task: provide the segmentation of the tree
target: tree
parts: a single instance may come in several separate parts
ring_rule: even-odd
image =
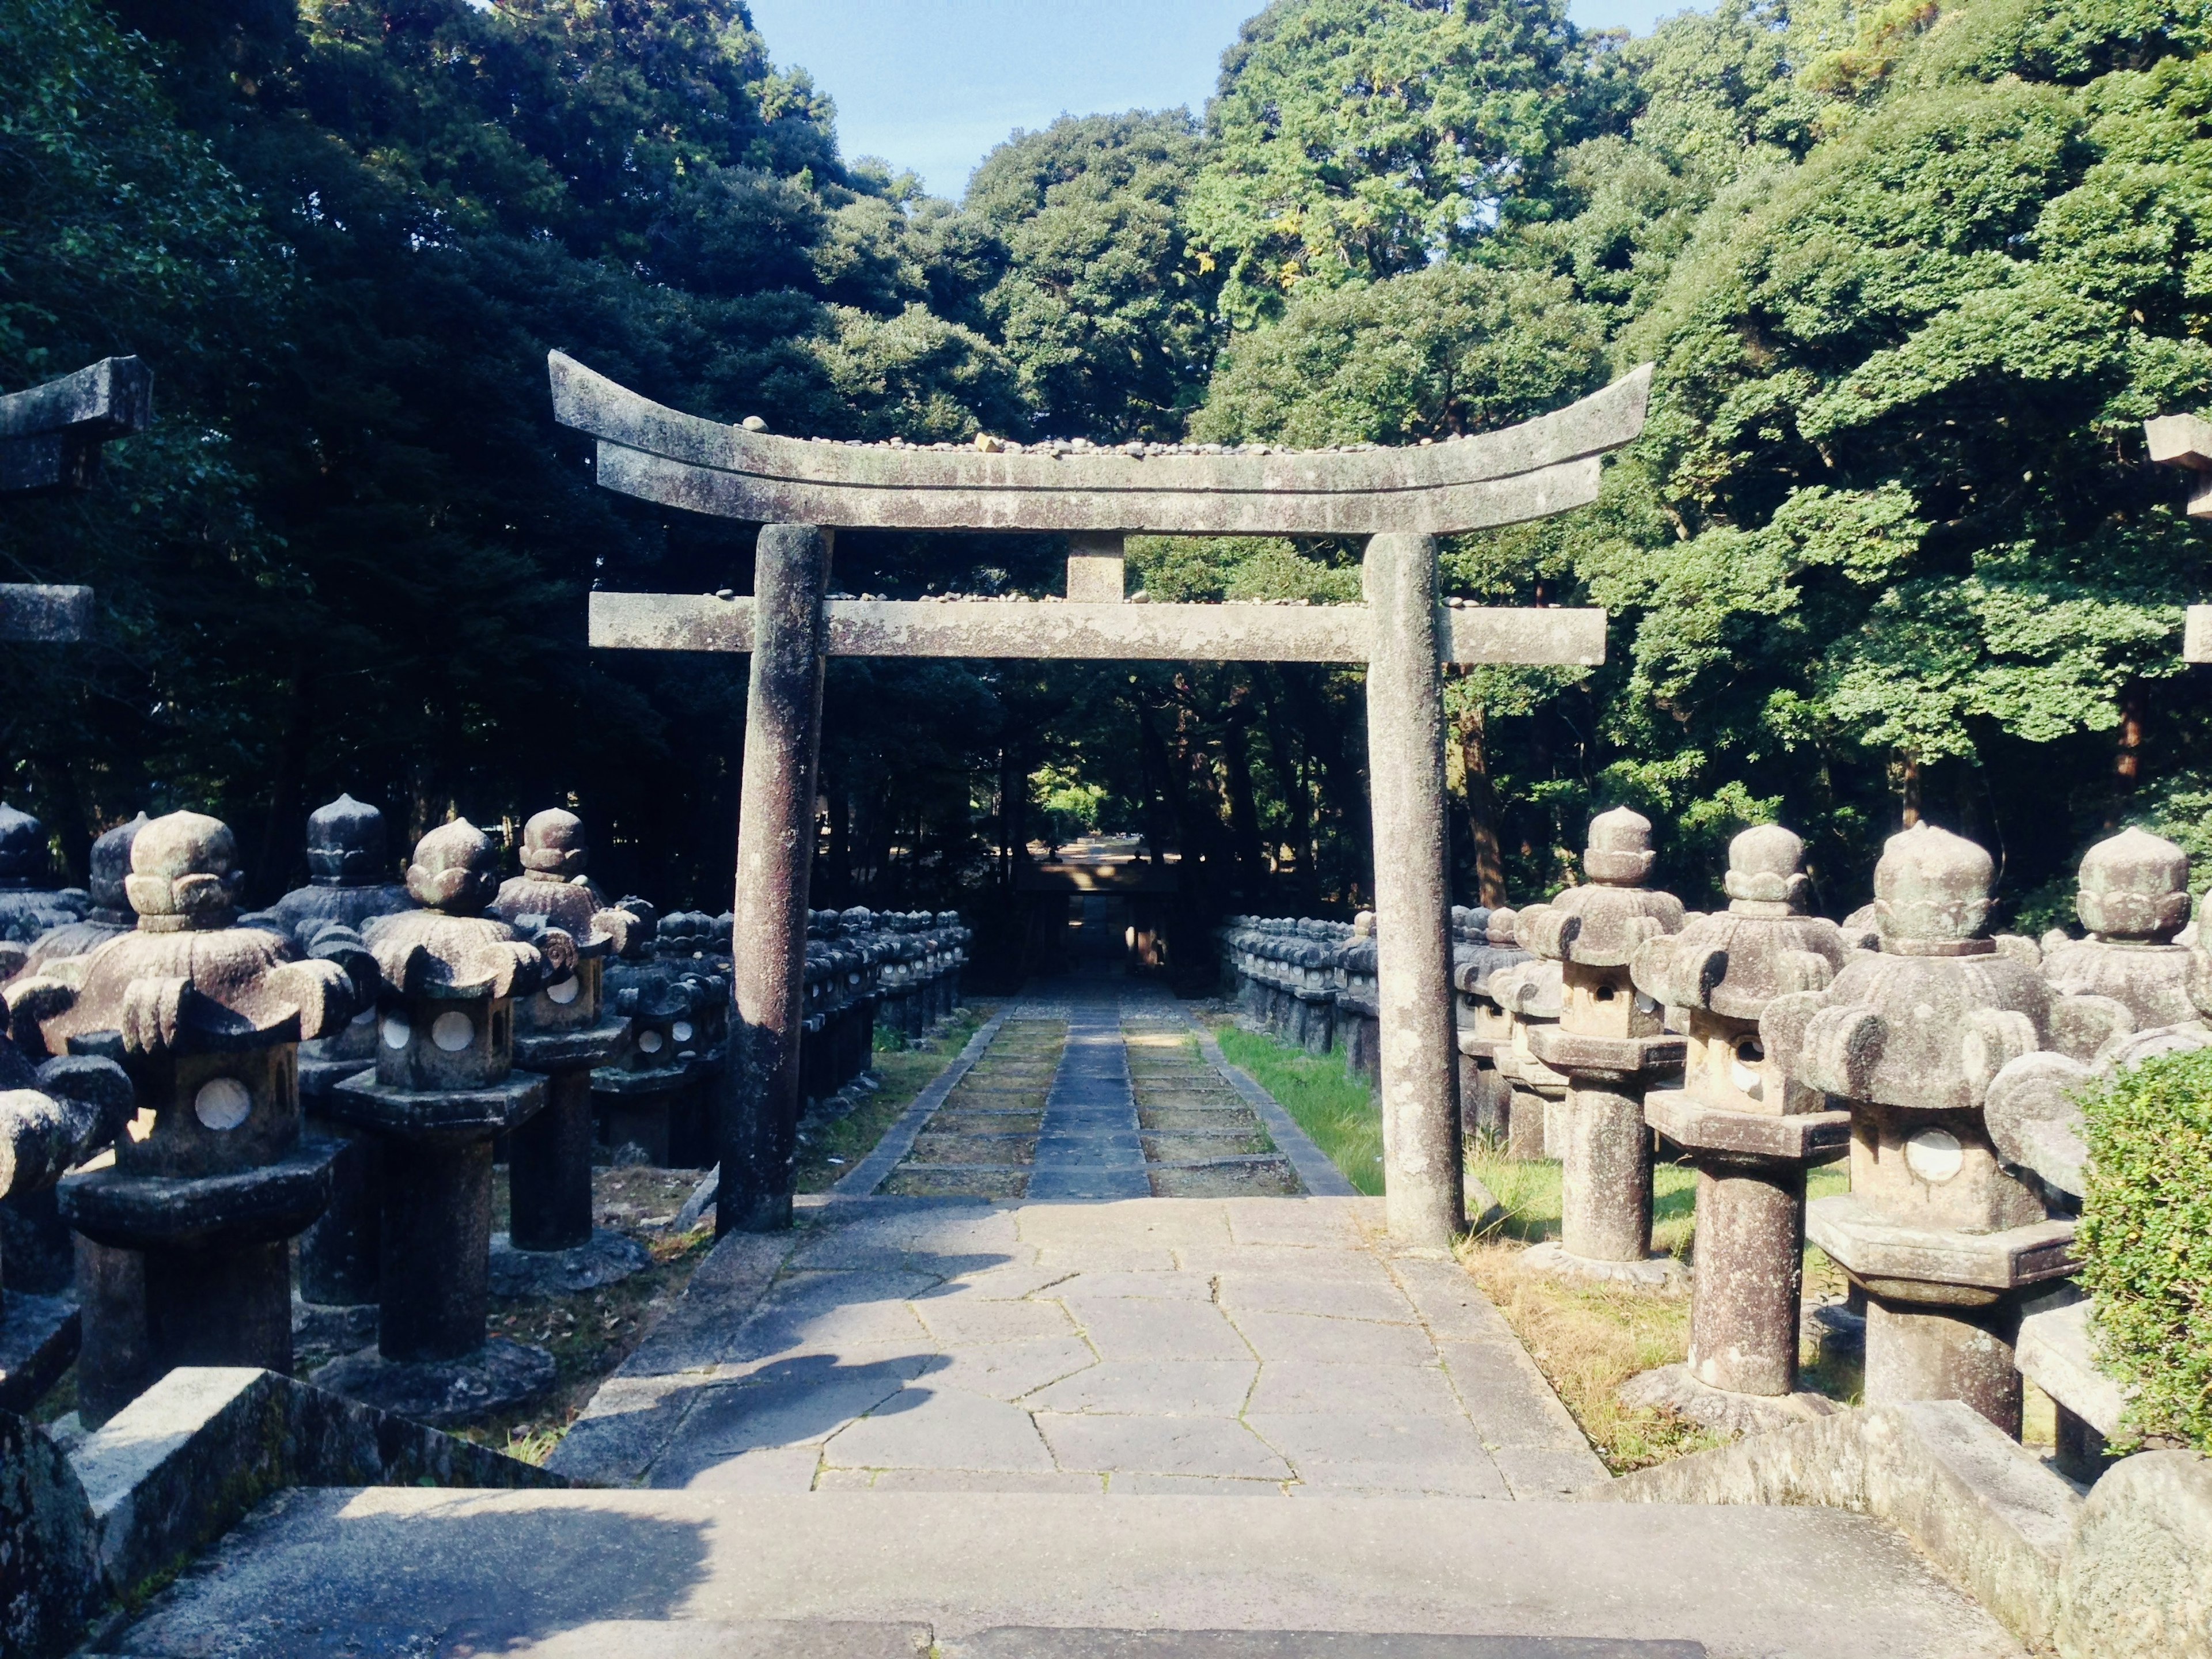
[[[990,331],[1017,366],[1036,432],[1115,441],[1174,437],[1201,394],[1214,343],[1213,287],[1192,257],[1180,216],[1197,174],[1201,136],[1187,112],[1063,118],[1039,133],[1018,133],[986,158],[970,182],[964,209],[998,243],[1002,272],[981,296]]]
[[[1473,246],[1503,222],[1539,207],[1558,147],[1607,112],[1607,76],[1577,62],[1584,43],[1556,0],[1278,0],[1245,27],[1224,59],[1219,92],[1207,112],[1210,151],[1187,211],[1193,241],[1223,278],[1222,307],[1231,320],[1246,328],[1279,313],[1285,298],[1304,283],[1329,287],[1400,275]]]

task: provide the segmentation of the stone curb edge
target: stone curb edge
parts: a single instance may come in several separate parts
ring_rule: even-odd
[[[964,1076],[981,1057],[1012,1015],[1002,1010],[977,1030],[957,1055],[916,1097],[905,1111],[884,1134],[872,1152],[830,1187],[830,1197],[834,1200],[869,1197],[911,1150],[920,1132]]]

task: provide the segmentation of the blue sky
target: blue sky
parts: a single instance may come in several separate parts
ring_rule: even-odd
[[[921,174],[933,192],[957,198],[972,168],[1015,128],[1042,128],[1060,115],[1187,105],[1200,112],[1215,81],[1220,54],[1263,0],[749,0],[757,25],[779,67],[805,67],[836,102],[842,149],[848,157],[873,155]],[[1571,0],[1571,15],[1583,27],[1626,27],[1641,33],[1684,0]]]

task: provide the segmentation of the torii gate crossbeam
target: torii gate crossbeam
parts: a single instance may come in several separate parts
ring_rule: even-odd
[[[1592,610],[1457,608],[1439,603],[1434,536],[1550,516],[1595,498],[1601,457],[1640,433],[1649,394],[1649,366],[1568,408],[1498,433],[1419,448],[1260,455],[1010,454],[858,447],[754,434],[656,405],[555,352],[550,365],[557,419],[596,437],[601,483],[665,505],[762,522],[752,599],[593,592],[590,643],[604,649],[750,651],[753,658],[739,817],[733,947],[738,1044],[723,1113],[720,1228],[764,1228],[788,1222],[798,1100],[798,1036],[823,665],[829,655],[1328,661],[1365,663],[1374,836],[1387,1210],[1393,1238],[1411,1248],[1446,1249],[1466,1220],[1451,1009],[1442,667],[1445,662],[1593,665],[1603,659],[1605,613]],[[1362,605],[1121,604],[1123,532],[1365,536]],[[1068,601],[851,601],[827,597],[836,527],[1069,532]]]

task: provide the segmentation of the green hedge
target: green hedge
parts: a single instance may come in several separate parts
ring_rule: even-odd
[[[2087,1137],[2092,1156],[2081,1232],[2081,1282],[2094,1301],[2102,1364],[2111,1376],[2137,1390],[2128,1423],[2133,1436],[2171,1437],[2212,1453],[2212,1049],[2155,1058],[2125,1072],[2114,1085],[2087,1103]]]

